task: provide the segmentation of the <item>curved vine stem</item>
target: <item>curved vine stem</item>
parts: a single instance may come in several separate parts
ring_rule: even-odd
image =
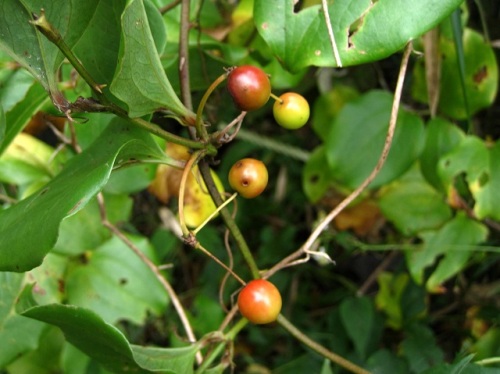
[[[241,330],[248,324],[248,320],[241,318],[224,336],[226,341],[218,344],[210,353],[199,367],[195,372],[197,374],[201,374],[205,372],[217,357],[221,354],[222,350],[226,347],[228,341],[232,341]]]
[[[187,227],[185,221],[184,208],[184,204],[187,180],[194,167],[198,162],[203,155],[203,151],[196,151],[190,158],[187,162],[184,168],[181,179],[179,190],[179,203],[178,201],[179,219],[181,228],[184,238],[188,238],[191,234],[190,230]]]
[[[205,92],[199,104],[196,115],[196,121],[195,125],[198,136],[204,141],[208,141],[208,134],[206,129],[203,123],[203,111],[205,107],[207,101],[210,96],[217,86],[221,84],[227,77],[227,73],[224,73],[217,78],[209,87]]]
[[[230,231],[251,271],[253,278],[256,279],[260,278],[260,272],[254,259],[249,247],[240,230],[227,208],[223,208],[220,212],[226,226]],[[221,206],[224,202],[213,180],[208,163],[204,159],[199,162],[199,168],[208,190],[216,206]]]
[[[201,251],[222,267],[231,275],[242,285],[246,285],[246,282],[239,277],[235,272],[221,261],[215,256],[211,253],[199,243],[197,243],[195,247],[197,249]]]
[[[155,276],[169,296],[172,303],[180,319],[190,343],[195,343],[197,340],[184,309],[175,291],[168,281],[161,272],[158,266],[151,261],[121,230],[108,220],[105,205],[104,197],[101,191],[97,196],[97,198],[102,224],[124,243],[129,248],[135,253],[138,257],[151,271]],[[196,357],[198,363],[202,363],[203,358],[200,351],[198,351]]]
[[[320,344],[310,338],[304,334],[298,329],[281,314],[280,313],[277,320],[280,325],[287,330],[290,334],[303,343],[324,357],[355,374],[370,374],[368,371],[351,362],[329,350]]]
[[[356,199],[368,186],[375,178],[383,167],[389,153],[392,143],[396,126],[403,85],[410,54],[413,50],[411,41],[409,42],[404,51],[397,82],[390,118],[389,125],[383,149],[376,165],[367,178],[349,195],[336,206],[323,220],[314,230],[303,245],[296,251],[275,265],[265,273],[263,277],[267,278],[271,276],[281,269],[284,268],[310,250],[310,249],[321,234],[329,225],[337,215]]]

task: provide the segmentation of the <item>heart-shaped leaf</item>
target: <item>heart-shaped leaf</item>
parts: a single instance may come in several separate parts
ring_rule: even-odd
[[[445,223],[451,218],[451,210],[444,200],[444,196],[427,183],[420,173],[418,168],[414,167],[411,171],[392,183],[381,191],[378,201],[380,207],[385,217],[395,224],[395,225],[404,235],[414,235],[420,231],[434,229],[438,228]]]
[[[147,266],[117,237],[113,237],[100,246],[89,256],[88,260],[75,265],[67,271],[66,284],[67,298],[69,303],[90,309],[97,313],[107,322],[115,323],[123,319],[129,320],[139,325],[143,323],[148,312],[158,315],[164,311],[168,300],[166,293],[158,280]],[[150,244],[145,238],[135,237],[129,237],[132,243],[150,259],[154,260],[154,252]]]
[[[438,162],[440,158],[450,151],[464,139],[465,135],[456,125],[441,118],[434,118],[427,123],[426,130],[426,141],[425,146],[420,158],[420,165],[422,174],[431,185],[440,191],[444,191],[443,183],[438,174]]]
[[[381,91],[372,91],[345,105],[332,123],[325,143],[326,149],[326,155],[331,171],[331,176],[337,183],[349,188],[357,188],[374,168],[383,148],[388,127],[392,102],[392,97],[389,93]],[[423,124],[420,118],[403,110],[400,110],[397,124],[391,149],[385,164],[370,186],[375,188],[393,180],[407,171],[419,156],[424,146],[425,133]]]

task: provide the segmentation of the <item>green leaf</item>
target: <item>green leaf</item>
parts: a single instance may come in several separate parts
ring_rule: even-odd
[[[105,85],[103,92],[110,97],[109,86],[112,81],[118,63],[120,46],[121,28],[120,18],[123,12],[126,2],[125,0],[111,1],[106,1],[98,0],[93,6],[90,13],[87,27],[82,31],[80,40],[75,45],[73,50],[84,66],[89,73],[98,84]],[[71,14],[77,19],[82,15],[78,14]]]
[[[375,166],[383,148],[387,131],[393,99],[389,93],[381,91],[372,91],[345,105],[332,124],[325,145],[327,149],[327,157],[330,168],[330,173],[335,180],[342,185],[353,189],[359,186],[362,182],[371,172]],[[404,111],[400,110],[396,129],[391,150],[384,166],[370,186],[376,188],[395,179],[407,171],[419,156],[424,145],[424,127],[420,118]]]
[[[33,289],[34,296],[38,303],[44,304],[60,302],[66,298],[65,280],[68,263],[69,261],[67,257],[52,253],[49,253],[44,259],[43,263],[39,266],[31,270],[28,274],[28,279],[36,284]]]
[[[326,148],[323,144],[316,148],[308,159],[303,170],[303,188],[306,195],[311,202],[316,202],[320,200],[327,191],[330,186],[332,185],[333,181],[330,174],[325,169],[325,164],[327,164],[326,153]]]
[[[423,230],[436,229],[442,225],[451,218],[451,210],[444,200],[444,196],[440,194],[424,180],[417,168],[413,168],[406,175],[392,183],[381,191],[378,201],[379,207],[386,218],[393,223],[403,234],[408,236],[413,235]]]
[[[40,183],[44,184],[55,174],[61,169],[62,153],[55,155],[55,149],[36,138],[26,133],[20,133],[16,137],[9,145],[5,152],[0,157],[0,181],[13,184],[19,185],[20,189],[19,198],[24,197],[27,192],[22,189],[27,185],[32,185],[39,186]]]
[[[53,250],[56,253],[74,256],[80,255],[91,249],[95,249],[111,236],[110,231],[102,225],[99,207],[96,199],[92,199],[86,206],[75,214],[63,220],[60,225],[58,238]],[[125,195],[112,195],[104,193],[105,205],[108,220],[113,223],[128,221],[132,207],[132,199]]]
[[[3,8],[0,17],[0,47],[6,51],[35,77],[52,96],[54,102],[58,107],[65,101],[57,86],[57,72],[63,60],[63,56],[59,49],[44,36],[30,23],[33,14],[40,15],[42,4],[36,0],[27,0],[23,1],[13,0],[7,0],[2,3]],[[43,4],[47,19],[60,34],[67,45],[71,48],[81,38],[81,34],[86,28],[99,0],[93,0],[85,1],[73,0],[62,2],[58,0],[47,0]]]
[[[467,136],[461,143],[450,152],[442,157],[438,165],[438,171],[445,185],[450,193],[456,177],[464,172],[469,189],[475,199],[474,212],[478,219],[483,219],[489,217],[495,219],[500,219],[500,207],[497,205],[500,198],[500,166],[497,162],[500,156],[500,141],[491,146],[487,146],[484,141],[474,136]]]
[[[330,4],[328,8],[335,39],[343,66],[348,66],[382,59],[402,49],[407,43],[435,26],[461,4],[462,0],[435,0],[404,2],[397,0],[390,0],[373,2],[368,0],[353,1],[349,0],[337,0]],[[275,55],[288,69],[295,71],[308,66],[336,66],[325,22],[325,18],[319,5],[307,7],[296,13],[293,0],[274,2],[266,0],[255,0],[254,11],[255,22],[259,33],[270,47]]]
[[[472,365],[469,365],[474,355],[470,355],[463,358],[457,362],[452,364],[444,363],[440,365],[436,366],[424,371],[422,374],[460,374],[468,372],[466,369]]]
[[[330,131],[331,124],[345,104],[359,97],[359,92],[351,86],[343,85],[337,85],[329,91],[323,94],[314,102],[312,118],[312,128],[321,140],[326,141],[327,138]]]
[[[30,10],[21,1],[15,0],[7,0],[2,3],[2,11],[0,14],[0,47],[30,72],[49,91],[55,88],[56,83],[54,71],[47,68],[44,58],[44,52],[50,51],[51,56],[55,56],[56,50],[55,46],[51,46],[44,44],[42,35],[37,33],[35,27],[29,23],[32,19]],[[46,46],[49,51],[44,51]],[[37,14],[40,10],[41,9],[37,9]],[[15,29],[15,32],[10,31]]]
[[[40,337],[41,344],[39,344],[36,350],[28,352],[16,360],[6,368],[9,374],[23,374],[27,373],[32,374],[48,374],[60,372],[59,363],[61,349],[64,342],[64,338],[61,331],[54,327],[45,329]]]
[[[143,323],[148,312],[159,315],[165,310],[168,299],[166,294],[158,280],[152,272],[125,243],[116,237],[112,237],[109,241],[97,248],[89,255],[87,260],[75,265],[68,271],[66,279],[66,289],[68,302],[74,305],[90,309],[97,313],[106,321],[110,323],[115,323],[123,319],[129,320],[139,325]],[[138,237],[129,237],[132,243],[149,258],[155,262],[153,249],[146,239]]]
[[[384,311],[387,316],[386,323],[389,326],[394,329],[400,329],[403,325],[403,312],[401,306],[401,299],[409,281],[409,278],[407,274],[402,274],[396,275],[386,272],[382,272],[377,279],[379,290],[375,298],[375,302],[378,309]]]
[[[1,154],[1,148],[5,139],[6,127],[6,120],[5,115],[2,104],[0,104],[0,156]]]
[[[23,286],[25,275],[5,272],[0,272],[0,340],[2,343],[2,349],[0,349],[0,368],[4,368],[8,364],[27,351],[35,349],[38,345],[40,336],[45,325],[37,321],[34,321],[18,315],[15,311],[16,299]]]
[[[123,373],[145,373],[151,371],[161,371],[169,373],[191,373],[196,352],[200,347],[196,344],[180,348],[165,348],[143,347],[131,345],[118,329],[107,323],[91,310],[70,305],[52,304],[41,306],[36,303],[31,294],[31,289],[27,286],[22,295],[16,311],[24,316],[48,323],[60,328],[64,334],[67,341],[98,362],[109,371]]]
[[[401,345],[401,349],[402,353],[406,358],[408,360],[411,372],[415,373],[419,373],[442,362],[444,357],[442,350],[437,346],[433,332],[426,325],[415,324],[410,326],[406,329],[407,335]]]
[[[460,212],[457,216],[437,231],[432,231],[421,234],[423,242],[422,248],[417,251],[410,251],[406,252],[407,258],[407,264],[411,274],[417,283],[422,284],[423,280],[423,270],[433,264],[439,256],[443,256],[435,270],[428,280],[426,285],[429,290],[433,291],[443,282],[463,269],[474,250],[481,250],[477,245],[486,239],[488,232],[487,228],[483,225],[467,217]]]
[[[474,211],[478,219],[482,219],[489,217],[500,221],[500,206],[497,204],[500,200],[500,166],[498,162],[500,158],[500,142],[496,142],[493,146],[488,149],[488,170],[477,179],[471,182],[469,187],[476,201],[474,207]]]
[[[126,6],[121,19],[123,32],[122,36],[119,61],[110,89],[114,95],[127,104],[130,117],[137,117],[148,114],[160,109],[168,109],[182,117],[194,116],[180,101],[173,89],[163,69],[153,38],[143,0],[133,0]]]
[[[357,353],[362,359],[366,358],[373,343],[377,339],[381,332],[383,327],[379,325],[379,321],[376,317],[376,312],[372,301],[366,297],[346,299],[340,306],[340,314],[344,327],[354,346]]]
[[[397,356],[389,350],[385,349],[381,349],[370,356],[367,362],[367,369],[373,374],[384,374],[388,373],[395,374],[405,374],[409,373],[409,369],[407,364],[405,360]]]
[[[464,139],[465,135],[457,126],[441,118],[434,118],[429,121],[426,128],[426,141],[424,149],[420,158],[420,165],[422,174],[431,185],[440,191],[444,191],[445,189],[443,183],[438,174],[438,162],[440,158],[450,151]]]
[[[116,119],[110,123],[105,131],[93,145],[67,163],[65,169],[43,188],[26,199],[6,210],[0,211],[0,235],[3,244],[0,248],[0,269],[10,271],[25,271],[39,265],[46,254],[55,245],[61,220],[75,213],[84,207],[87,202],[100,191],[107,181],[115,163],[119,164],[133,158],[137,160],[154,159],[169,163],[164,153],[147,132],[138,129],[121,119]],[[25,224],[28,216],[31,224]]]
[[[476,353],[475,359],[480,360],[489,358],[494,357],[500,357],[500,328],[496,327],[491,327],[477,340],[471,348],[472,351]]]
[[[19,70],[11,76],[2,89],[0,100],[4,103],[5,115],[4,140],[0,142],[0,156],[19,132],[25,127],[32,117],[49,99],[42,85],[36,82],[33,77],[24,70]]]
[[[160,371],[168,373],[184,373],[188,374],[193,372],[193,367],[195,355],[198,349],[197,345],[175,348],[165,348],[145,347],[134,345],[131,346],[135,361],[142,367],[152,371]]]
[[[465,92],[469,109],[471,115],[488,106],[494,101],[498,88],[498,66],[493,49],[481,34],[470,29],[466,29],[463,36],[465,67]],[[438,109],[442,113],[455,119],[463,119],[467,118],[459,68],[458,69],[457,54],[454,42],[443,35],[440,41],[440,52],[443,56],[441,71],[441,92]],[[412,91],[413,97],[422,102],[427,102],[427,95],[424,62],[420,60],[415,67]]]

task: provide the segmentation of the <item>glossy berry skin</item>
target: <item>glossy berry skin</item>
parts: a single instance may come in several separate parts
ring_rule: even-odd
[[[268,180],[268,172],[264,163],[259,160],[251,158],[245,158],[236,162],[231,168],[228,175],[228,178],[231,188],[238,192],[243,197],[249,199],[254,198],[261,194],[267,186]]]
[[[258,109],[265,105],[269,99],[271,91],[271,87],[269,78],[264,71],[257,67],[248,65],[237,67],[229,72],[227,84],[228,89],[237,107],[244,111],[250,111]]]
[[[243,288],[238,297],[238,306],[241,314],[251,322],[255,324],[267,324],[275,321],[279,314],[282,306],[282,300],[279,290],[269,281],[263,279],[251,280],[244,288]]]
[[[279,125],[287,129],[297,129],[305,125],[309,118],[310,114],[310,108],[306,99],[299,94],[293,92],[289,92],[280,96],[280,100],[276,100],[273,106],[273,114],[276,121]]]

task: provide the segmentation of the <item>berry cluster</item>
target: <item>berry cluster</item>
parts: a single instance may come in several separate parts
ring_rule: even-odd
[[[310,112],[309,104],[304,97],[297,93],[293,92],[287,92],[278,97],[272,95],[269,77],[260,69],[254,66],[245,65],[233,69],[229,72],[227,86],[230,93],[237,107],[244,111],[249,111],[258,109],[265,105],[271,96],[276,100],[273,107],[273,114],[276,122],[281,126],[288,129],[297,129],[305,125],[309,118]]]
[[[227,88],[235,104],[241,111],[249,111],[256,110],[264,106],[271,96],[275,101],[273,108],[273,114],[276,121],[279,125],[287,129],[297,129],[305,125],[309,118],[310,112],[309,104],[302,95],[292,92],[287,92],[278,97],[272,94],[269,77],[260,69],[254,66],[247,65],[234,68],[228,72]],[[257,324],[265,324],[275,321],[281,311],[282,301],[279,290],[269,281],[262,279],[255,279],[246,284],[238,296],[238,306],[241,314],[251,322]],[[268,181],[268,170],[262,161],[250,158],[245,158],[238,161],[231,167],[228,177],[230,186],[243,197],[250,199],[259,196],[266,188]]]

